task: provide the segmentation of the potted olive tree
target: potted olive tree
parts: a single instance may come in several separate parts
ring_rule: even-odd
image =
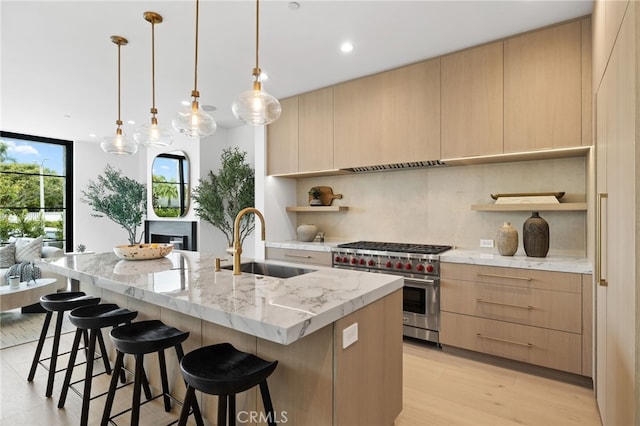
[[[226,236],[228,248],[233,245],[233,229],[235,218],[242,209],[254,206],[255,199],[254,192],[255,186],[254,171],[249,164],[245,161],[246,153],[236,147],[224,149],[221,156],[222,164],[218,174],[210,170],[207,179],[199,179],[199,185],[192,190],[192,197],[197,203],[195,210],[197,216],[210,223]],[[240,223],[240,237],[241,243],[255,228],[254,215],[244,215]]]
[[[146,215],[147,209],[146,203],[147,199],[147,190],[145,185],[123,175],[120,170],[114,169],[111,165],[107,165],[103,175],[99,175],[96,182],[90,180],[86,191],[82,191],[83,201],[91,206],[95,212],[91,216],[98,217],[107,217],[124,228],[128,233],[129,244],[140,244],[144,231],[137,237],[138,229],[142,224],[143,219]]]

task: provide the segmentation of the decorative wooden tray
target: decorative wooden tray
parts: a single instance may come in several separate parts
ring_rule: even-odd
[[[330,206],[334,199],[342,199],[342,194],[334,194],[332,188],[327,186],[319,186],[313,187],[309,190],[309,203],[314,198],[311,194],[314,190],[318,190],[320,194],[319,197],[322,206]]]

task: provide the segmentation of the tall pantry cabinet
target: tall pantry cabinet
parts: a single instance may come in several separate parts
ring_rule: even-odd
[[[637,409],[640,405],[640,390],[636,385],[639,379],[640,343],[638,336],[640,267],[638,248],[640,244],[640,198],[637,193],[640,188],[640,6],[636,1],[598,1],[594,3],[593,24],[593,77],[596,160],[596,186],[595,193],[596,209],[595,255],[596,309],[595,388],[599,411],[604,425],[636,425],[640,419]]]

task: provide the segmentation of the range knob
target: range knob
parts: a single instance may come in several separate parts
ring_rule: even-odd
[[[359,260],[359,264],[361,265],[365,265],[366,262],[364,258],[363,258]]]
[[[341,261],[342,258],[338,255],[334,257],[336,258],[334,259],[336,263],[342,262]]]
[[[422,272],[425,269],[424,266],[425,265],[419,264],[416,267],[416,268],[418,272]]]
[[[371,258],[368,262],[368,266],[373,266],[375,265],[375,261],[372,259]]]
[[[355,264],[354,265],[357,263],[357,259],[355,257],[351,259],[351,264]]]
[[[426,268],[427,272],[431,272],[430,273],[434,271],[434,267],[431,265],[427,265]]]
[[[391,268],[392,267],[392,263],[389,259],[385,264],[385,265],[387,268]]]
[[[403,267],[403,266],[402,262],[397,262],[395,266],[396,266],[397,269],[402,269]]]
[[[411,270],[412,268],[412,264],[410,263],[406,263],[405,265],[405,269],[407,270]]]
[[[348,262],[348,258],[347,257],[343,257],[342,259],[342,263],[346,263]]]

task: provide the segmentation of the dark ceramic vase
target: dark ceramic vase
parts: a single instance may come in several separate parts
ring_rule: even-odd
[[[538,212],[532,212],[532,216],[525,221],[523,227],[523,244],[526,255],[530,257],[546,257],[549,249],[549,225],[544,219],[540,217]]]

